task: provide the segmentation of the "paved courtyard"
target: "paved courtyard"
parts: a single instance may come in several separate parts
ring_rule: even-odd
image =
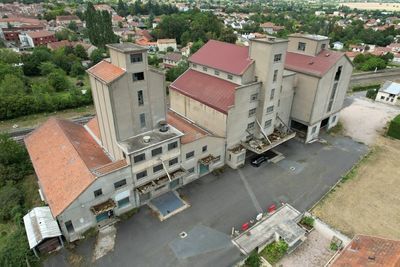
[[[347,170],[367,151],[367,147],[348,138],[324,136],[328,142],[324,144],[317,142],[306,145],[295,140],[290,141],[276,148],[285,155],[286,159],[277,164],[267,163],[256,169],[248,164],[238,171],[226,168],[224,173],[219,176],[209,175],[198,180],[179,190],[184,199],[190,203],[191,207],[161,223],[151,210],[146,207],[141,208],[139,213],[128,220],[121,222],[117,225],[117,236],[114,250],[94,263],[97,266],[231,266],[243,257],[232,243],[228,242],[232,227],[238,227],[250,219],[255,217],[261,209],[265,211],[268,206],[274,203],[278,205],[282,202],[287,202],[302,212],[308,209],[328,191]],[[76,248],[74,253],[83,256],[82,266],[89,266],[94,244],[94,238],[85,241]],[[65,249],[56,255],[52,256],[45,262],[45,266],[69,266],[68,259],[70,252]],[[187,234],[187,240],[183,241],[178,235],[184,230]]]

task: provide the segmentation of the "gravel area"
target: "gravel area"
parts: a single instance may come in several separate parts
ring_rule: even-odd
[[[305,242],[292,253],[284,257],[281,261],[276,264],[276,266],[289,267],[293,266],[294,267],[302,266],[313,267],[319,267],[324,266],[333,255],[334,255],[335,251],[330,250],[329,246],[331,241],[322,235],[317,231],[315,230],[310,233]]]

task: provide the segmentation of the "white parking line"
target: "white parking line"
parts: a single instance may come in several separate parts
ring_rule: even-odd
[[[260,204],[257,199],[253,191],[247,181],[246,178],[240,169],[238,169],[238,172],[241,179],[252,201],[254,206],[258,213],[262,213],[263,211]]]

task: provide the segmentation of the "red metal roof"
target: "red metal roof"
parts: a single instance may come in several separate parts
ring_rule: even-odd
[[[344,53],[328,50],[322,50],[317,56],[313,56],[295,53],[291,52],[287,52],[286,57],[285,65],[285,69],[307,74],[313,75],[321,77],[338,62],[339,59],[344,56]]]
[[[110,83],[121,76],[125,73],[125,70],[108,62],[103,60],[94,66],[87,70],[88,73],[98,78],[107,84]]]
[[[248,47],[241,46],[229,43],[222,42],[214,40],[210,40],[201,48],[194,54],[188,60],[197,64],[203,65],[223,71],[237,75],[241,75],[253,62],[249,55]]]
[[[179,92],[204,104],[214,109],[223,113],[227,114],[230,106],[234,105],[234,95],[235,89],[238,85],[213,76],[209,75],[190,69],[182,75],[171,84],[170,88]]]
[[[167,122],[174,127],[180,131],[185,134],[181,137],[181,144],[185,144],[190,143],[208,135],[208,133],[204,130],[200,128],[200,127],[189,121],[177,114],[171,111],[168,111],[167,116]]]

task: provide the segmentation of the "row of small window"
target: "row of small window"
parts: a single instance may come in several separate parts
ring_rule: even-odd
[[[272,124],[272,119],[268,119],[270,120],[265,121],[264,126],[264,128],[269,128]],[[249,124],[248,122],[247,129],[247,130],[251,130],[255,128],[255,122],[250,122]]]
[[[139,180],[144,178],[148,176],[147,170],[145,170],[136,174],[136,179]],[[160,164],[153,167],[153,173],[157,173],[164,169],[162,164]],[[174,158],[174,159],[169,160],[168,164],[170,167],[176,165],[178,162],[178,158]]]
[[[186,153],[186,159],[189,159],[194,157],[195,155],[195,151],[191,151],[191,152]],[[207,149],[207,145],[206,145],[202,147],[202,151],[203,153],[207,151],[208,147]]]
[[[248,114],[248,118],[249,117],[255,116],[256,112],[256,108],[252,108],[254,109],[250,109]],[[266,114],[268,114],[272,112],[273,112],[274,108],[274,106],[269,106],[268,108],[267,106]]]
[[[305,51],[306,47],[306,43],[302,42],[299,42],[298,44],[298,48],[296,48],[300,51]],[[326,48],[326,44],[324,43],[322,44],[321,45],[321,49],[325,49]]]
[[[252,94],[250,97],[250,101],[252,102],[258,100],[258,93],[254,93],[256,94]],[[271,89],[270,98],[270,100],[273,100],[274,98],[275,93],[275,89]]]
[[[114,183],[114,188],[117,189],[118,189],[126,185],[127,184],[126,179],[123,179]],[[97,197],[101,196],[103,193],[101,188],[94,191],[94,196]]]
[[[145,153],[143,153],[138,155],[133,158],[134,163],[137,163],[145,160],[146,158]],[[154,157],[160,154],[162,154],[162,147],[157,147],[159,148],[156,148],[151,151],[152,157]],[[178,143],[176,140],[175,142],[169,143],[168,146],[168,151],[169,151],[178,147]]]
[[[233,80],[233,75],[231,74],[227,74],[227,79],[232,80]],[[214,70],[214,74],[218,76],[220,75],[220,71],[218,70]],[[202,67],[203,71],[207,72],[208,70],[208,68],[204,66]],[[191,65],[194,67],[192,68],[197,68],[197,65],[195,64]]]

